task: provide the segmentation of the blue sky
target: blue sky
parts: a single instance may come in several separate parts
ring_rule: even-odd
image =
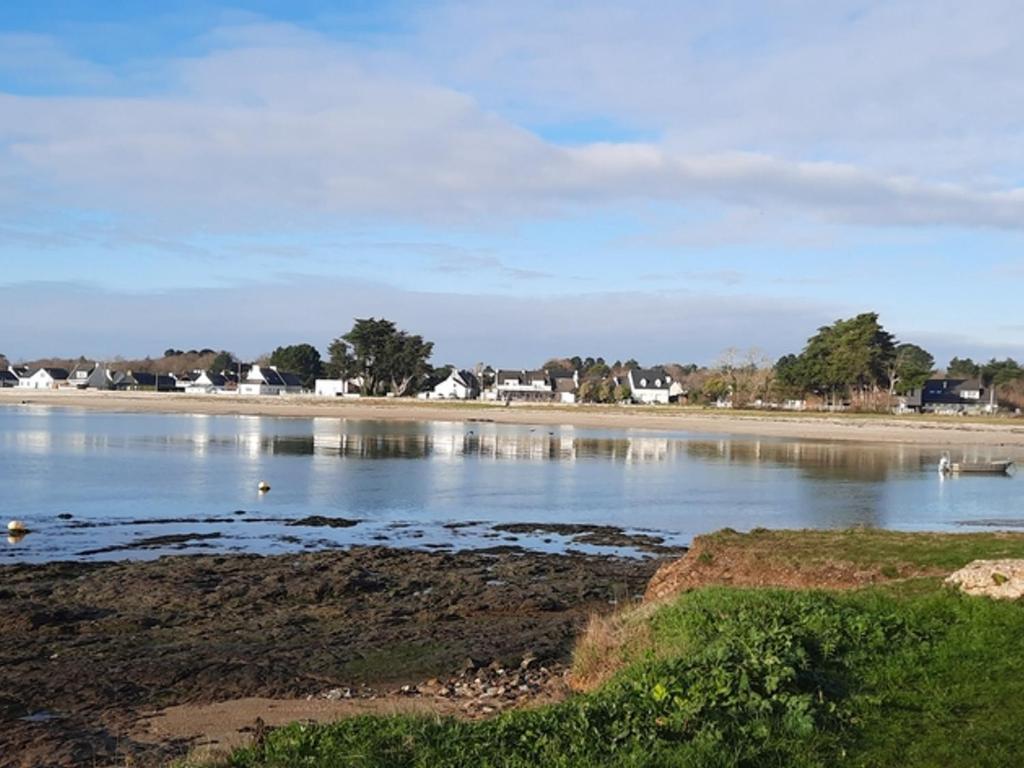
[[[8,311],[0,330],[0,351],[12,356],[154,354],[166,347],[225,347],[252,356],[281,344],[309,341],[323,348],[358,316],[385,315],[437,342],[437,361],[525,366],[559,354],[711,362],[727,347],[758,347],[771,357],[798,348],[817,325],[861,311],[878,310],[889,329],[932,350],[942,363],[952,355],[1024,355],[1024,317],[1019,298],[1024,272],[1024,103],[1018,98],[1024,51],[1014,38],[1024,14],[1016,2],[774,2],[413,2],[106,3],[41,1],[0,8],[0,294]]]

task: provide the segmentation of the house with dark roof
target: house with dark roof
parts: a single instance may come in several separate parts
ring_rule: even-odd
[[[87,387],[88,380],[96,365],[95,363],[80,362],[74,366],[69,373],[67,381],[68,385],[76,388],[83,389]]]
[[[479,379],[472,371],[453,369],[447,378],[425,393],[429,399],[448,399],[469,400],[479,398],[481,391]]]
[[[172,392],[176,391],[176,382],[173,376],[166,374],[156,374],[148,372],[126,370],[113,375],[112,386],[115,390],[130,391],[145,391]]]
[[[552,375],[553,386],[557,401],[564,404],[575,404],[577,401],[578,383],[579,384],[578,372],[574,371],[572,374],[562,373],[556,373]]]
[[[17,387],[19,382],[19,377],[9,368],[0,370],[0,388],[10,388]]]
[[[304,391],[300,377],[294,373],[279,370],[276,366],[262,366],[254,363],[243,380],[239,383],[238,390],[241,395],[265,395],[298,394]]]
[[[929,379],[920,387],[912,390],[901,400],[901,409],[929,413],[981,413],[994,411],[999,407],[994,399],[994,393],[984,386],[983,382],[976,378],[966,379],[944,378]]]
[[[190,381],[188,381],[183,389],[186,393],[193,394],[212,394],[226,391],[228,380],[225,374],[204,370],[195,372]]]
[[[495,372],[493,385],[485,394],[485,399],[507,402],[519,401],[524,402],[575,402],[575,393],[578,382],[575,375],[553,373],[547,370],[524,370],[500,369]]]
[[[628,371],[627,379],[631,396],[634,402],[644,404],[667,404],[671,401],[672,391],[672,379],[665,369],[660,367],[651,369],[633,368]]]
[[[67,384],[69,372],[66,369],[54,367],[42,367],[37,369],[29,375],[24,377],[19,380],[18,386],[22,388],[35,389],[56,389]]]
[[[85,388],[100,390],[110,390],[114,389],[114,374],[110,369],[102,365],[98,364],[90,373],[85,383]]]

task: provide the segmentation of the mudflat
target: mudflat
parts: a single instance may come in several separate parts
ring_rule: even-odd
[[[107,411],[184,413],[216,415],[251,415],[421,421],[478,421],[513,424],[568,425],[581,427],[665,430],[787,438],[937,445],[991,445],[1024,446],[1024,419],[1012,417],[897,416],[739,411],[670,406],[511,405],[477,402],[463,403],[380,398],[327,398],[311,396],[243,397],[232,395],[194,395],[169,393],[62,390],[29,390],[14,388],[0,390],[0,405],[67,406]]]
[[[401,688],[436,681],[461,673],[485,688],[503,666],[516,671],[516,685],[533,691],[539,684],[520,669],[565,668],[577,633],[590,615],[638,598],[664,558],[630,559],[609,556],[534,553],[511,547],[449,553],[366,547],[295,555],[172,556],[149,561],[0,566],[0,766],[161,765],[197,747],[196,736],[228,746],[250,738],[263,725],[299,718],[327,719],[363,711],[390,711]]]

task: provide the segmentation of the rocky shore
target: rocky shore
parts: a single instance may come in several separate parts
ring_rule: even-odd
[[[663,558],[631,559],[570,553],[561,555],[518,551],[431,552],[364,547],[347,550],[283,556],[175,556],[147,562],[65,563],[0,567],[0,766],[160,765],[197,747],[186,726],[160,732],[144,727],[169,708],[216,706],[231,714],[233,701],[249,700],[251,709],[235,708],[235,718],[252,715],[252,701],[295,702],[290,712],[302,712],[302,701],[336,706],[340,715],[349,701],[372,710],[375,702],[407,700],[415,707],[473,718],[563,695],[563,675],[576,634],[590,615],[639,598]],[[252,731],[256,717],[232,731]]]

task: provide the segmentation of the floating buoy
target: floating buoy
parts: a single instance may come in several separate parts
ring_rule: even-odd
[[[8,531],[14,534],[23,534],[27,532],[27,526],[23,521],[17,520],[11,520],[7,525]]]
[[[262,479],[258,484],[258,490],[261,494],[269,491],[271,487],[269,483]]]

